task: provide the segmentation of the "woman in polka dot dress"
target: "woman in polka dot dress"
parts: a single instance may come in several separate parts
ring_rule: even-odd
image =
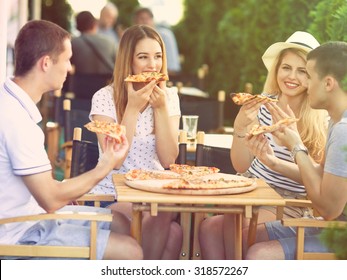
[[[143,25],[136,25],[127,29],[122,36],[120,43],[113,75],[114,79],[113,83],[99,90],[93,95],[90,117],[93,120],[116,122],[126,126],[126,135],[130,145],[128,153],[120,166],[111,173],[92,190],[92,193],[115,194],[112,178],[113,173],[125,173],[132,169],[143,169],[162,170],[174,162],[178,154],[178,136],[180,113],[179,99],[177,92],[171,88],[167,88],[165,82],[135,83],[123,81],[129,74],[138,74],[142,72],[159,72],[167,74],[167,63],[164,44],[161,37],[153,28]],[[180,227],[175,221],[175,213],[159,213],[157,217],[152,217],[146,213],[143,219],[143,247],[145,259],[178,259],[182,241],[182,232]],[[130,218],[131,214],[131,203],[115,203],[107,207],[126,213]],[[99,145],[102,153],[103,135],[98,135]]]

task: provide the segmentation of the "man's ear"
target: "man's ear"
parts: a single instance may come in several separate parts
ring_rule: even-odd
[[[326,76],[324,80],[325,84],[325,87],[327,91],[331,91],[333,89],[337,86],[338,86],[337,82],[335,78],[331,76]]]
[[[39,65],[41,69],[45,72],[49,69],[52,63],[52,61],[50,57],[51,56],[46,55],[42,57],[41,57],[38,62]]]

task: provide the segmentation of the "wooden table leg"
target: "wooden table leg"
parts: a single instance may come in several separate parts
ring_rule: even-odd
[[[235,214],[235,260],[242,260],[242,214]]]
[[[133,205],[132,216],[130,232],[131,232],[131,236],[135,238],[140,245],[142,244],[142,212],[141,210],[137,208],[137,204],[134,203]]]
[[[186,260],[190,259],[190,245],[191,237],[191,220],[192,214],[187,212],[180,214],[180,223],[182,228],[183,234],[183,238],[182,247],[180,255],[180,259],[182,260]]]
[[[201,249],[199,239],[199,230],[201,222],[204,220],[206,213],[193,213],[193,226],[194,224],[193,231],[193,238],[192,243],[193,241],[192,248],[192,259],[195,260],[200,260],[201,258]]]
[[[258,221],[259,209],[258,207],[253,207],[252,213],[252,217],[250,221],[249,227],[248,234],[247,246],[248,248],[255,243],[256,239],[256,234]]]

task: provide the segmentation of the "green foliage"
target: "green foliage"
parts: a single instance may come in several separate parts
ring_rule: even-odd
[[[180,50],[186,59],[182,68],[184,72],[191,75],[195,73],[200,66],[205,63],[209,65],[210,71],[207,80],[207,90],[212,96],[222,89],[228,92],[241,91],[246,82],[253,83],[255,92],[261,92],[265,78],[266,70],[261,59],[263,53],[269,45],[277,41],[283,41],[297,30],[307,30],[311,20],[306,16],[320,0],[291,0],[264,1],[250,0],[219,0],[215,1],[205,0],[186,0],[184,18],[174,29],[177,37]]]
[[[340,228],[333,224],[332,227],[326,228],[323,230],[320,236],[321,241],[330,249],[334,252],[335,252],[337,258],[342,260],[347,260],[347,225],[343,228],[340,227]],[[347,215],[347,207],[345,210],[345,215]]]
[[[134,11],[139,5],[137,0],[110,0],[108,1],[114,3],[117,7],[119,11],[118,23],[117,24],[121,25],[124,29],[132,25],[132,14]]]
[[[309,31],[313,33],[320,42],[323,42],[331,40],[342,40],[347,41],[347,0],[321,0],[314,10],[312,10],[310,14],[313,19]]]
[[[246,82],[252,82],[254,93],[261,93],[267,72],[262,62],[261,57],[268,46],[275,42],[284,41],[296,30],[307,31],[312,19],[307,16],[321,0],[266,0],[262,1],[252,0],[185,0],[185,8],[184,17],[180,23],[174,27],[180,51],[185,58],[183,66],[183,76],[189,76],[196,75],[198,68],[203,64],[208,64],[210,70],[205,82],[206,90],[214,97],[219,90],[224,90],[228,93],[232,92],[243,91]],[[231,109],[227,108],[225,117],[228,124],[233,123]]]
[[[42,0],[41,5],[42,13],[41,17],[42,19],[51,21],[57,24],[66,30],[70,32],[71,32],[71,26],[70,19],[72,15],[72,9],[70,5],[67,1],[68,0]]]

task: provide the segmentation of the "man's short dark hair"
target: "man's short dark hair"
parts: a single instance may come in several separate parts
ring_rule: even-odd
[[[71,38],[70,33],[59,26],[55,23],[43,20],[32,20],[25,24],[18,33],[15,43],[14,54],[15,52],[15,67],[14,76],[24,76],[31,70],[39,59],[43,56],[48,55],[55,59],[65,50],[64,41]]]
[[[81,11],[76,17],[76,27],[80,32],[84,32],[93,29],[97,21],[93,15],[88,11]]]
[[[316,60],[315,68],[320,78],[322,78],[328,75],[332,75],[338,82],[341,88],[347,91],[347,43],[339,41],[332,41],[323,44],[315,49],[309,52],[307,56],[307,60]]]

